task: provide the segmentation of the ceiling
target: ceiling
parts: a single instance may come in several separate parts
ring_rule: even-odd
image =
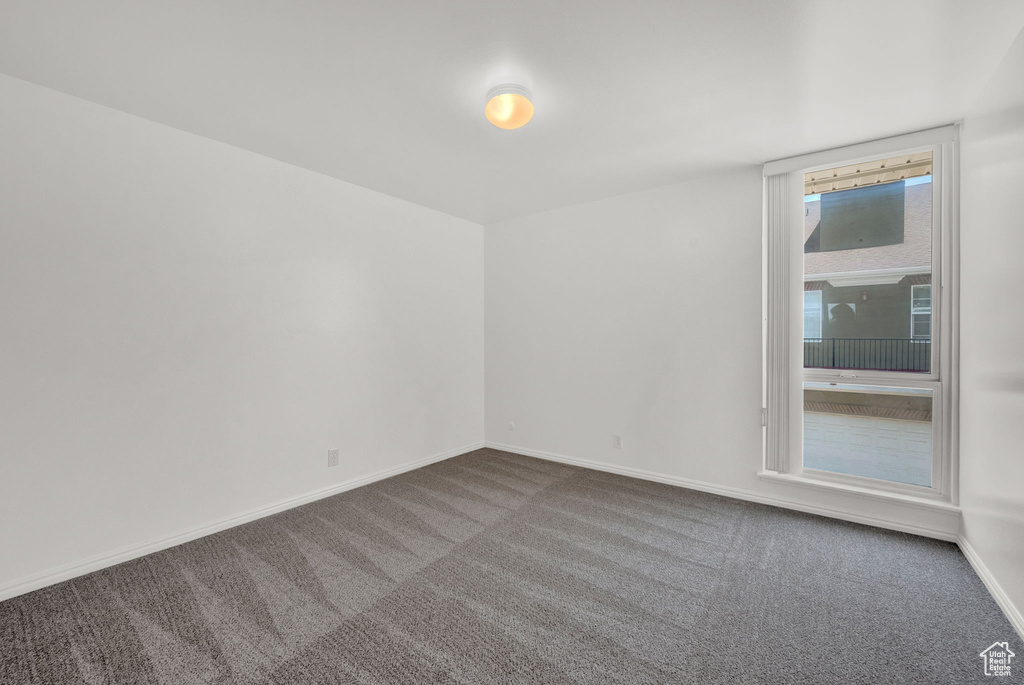
[[[0,72],[484,224],[783,157],[944,124],[961,118],[1024,24],[1024,0],[700,0],[522,0],[495,2],[480,0],[179,0],[160,2],[98,0],[0,1]],[[484,94],[490,85],[512,77],[532,88],[537,114],[527,127],[509,132],[492,127],[483,116]]]

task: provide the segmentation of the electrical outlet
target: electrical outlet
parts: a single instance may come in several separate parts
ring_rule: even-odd
[[[622,435],[618,434],[613,434],[613,447],[619,449],[623,449],[623,442]]]
[[[330,467],[338,466],[339,462],[339,449],[329,449],[328,452],[327,466]]]
[[[511,421],[509,421],[507,425],[508,430],[510,431],[514,431],[515,429],[515,423]]]

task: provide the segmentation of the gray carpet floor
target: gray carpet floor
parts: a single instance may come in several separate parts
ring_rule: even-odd
[[[480,450],[0,603],[0,683],[462,683],[475,685],[497,683],[790,683],[857,684],[986,682],[978,652],[1000,639],[1024,659],[1024,647],[958,549],[950,544],[491,450]],[[1023,662],[1013,677],[999,682],[1022,682]]]

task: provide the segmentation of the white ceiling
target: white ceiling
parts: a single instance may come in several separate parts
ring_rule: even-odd
[[[0,2],[0,72],[484,224],[549,209],[669,183],[734,167],[948,123],[961,118],[1024,24],[1024,0],[616,0],[404,0],[173,0],[7,1]],[[483,93],[502,75],[520,78],[533,89],[537,115],[518,131],[498,130],[483,119]]]

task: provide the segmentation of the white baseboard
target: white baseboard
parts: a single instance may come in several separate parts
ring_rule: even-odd
[[[167,536],[67,564],[44,572],[19,579],[0,588],[0,601],[159,551],[286,510],[293,508],[377,481],[482,448],[485,444],[481,441],[452,450],[409,461],[395,467],[350,480],[242,513],[217,520]]]
[[[998,605],[1021,639],[1024,640],[1024,616],[1013,603],[977,553],[967,540],[962,535],[958,537],[957,542],[961,550]]]
[[[638,469],[498,443],[486,442],[486,447],[547,460],[663,483],[752,502],[810,513],[832,518],[954,542],[958,540],[957,533],[945,529],[924,527],[890,519],[851,513],[807,504],[794,500],[766,495],[747,490],[725,486]]]

